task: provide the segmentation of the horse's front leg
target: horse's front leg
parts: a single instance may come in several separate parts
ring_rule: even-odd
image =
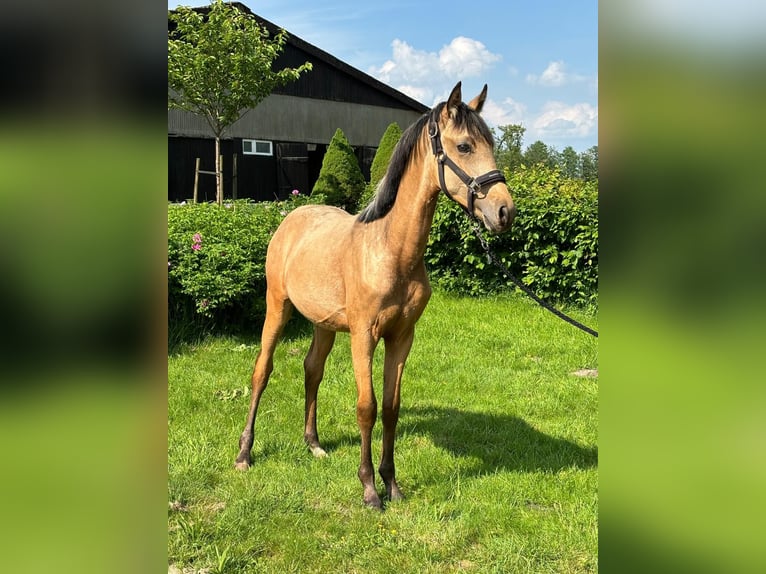
[[[377,404],[372,383],[372,359],[376,342],[367,330],[357,333],[351,332],[351,343],[352,357],[357,389],[357,403],[356,407],[357,419],[361,437],[361,449],[358,476],[364,488],[364,503],[370,507],[382,509],[382,504],[375,487],[375,475],[371,455],[371,437],[377,414]]]
[[[412,345],[414,333],[414,329],[410,328],[400,336],[387,338],[385,340],[384,386],[383,391],[383,444],[379,472],[385,485],[388,499],[394,501],[403,498],[396,481],[395,474],[394,451],[395,436],[399,413],[401,380],[406,360]]]

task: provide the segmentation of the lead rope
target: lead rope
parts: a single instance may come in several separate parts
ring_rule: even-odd
[[[598,337],[598,332],[584,325],[555,308],[540,298],[510,272],[497,258],[491,250],[488,243],[481,233],[478,220],[473,213],[473,204],[474,196],[486,184],[506,181],[502,173],[498,170],[493,170],[476,178],[472,178],[451,160],[443,150],[439,134],[438,123],[434,117],[429,120],[428,133],[432,147],[432,151],[438,162],[438,173],[441,189],[450,200],[455,201],[447,192],[444,176],[444,169],[445,163],[467,187],[467,207],[461,206],[472,225],[472,230],[480,242],[487,255],[489,262],[493,263],[505,276],[521,290],[541,306],[560,318],[594,337]]]
[[[587,333],[597,338],[599,333],[595,330],[586,326],[555,308],[539,297],[510,272],[505,265],[502,264],[491,250],[488,243],[482,234],[478,222],[475,217],[468,218],[471,222],[473,232],[480,242],[487,255],[489,261],[495,265],[505,276],[521,290],[541,306],[560,318]]]

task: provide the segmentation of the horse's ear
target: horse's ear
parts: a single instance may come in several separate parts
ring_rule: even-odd
[[[468,107],[474,110],[478,113],[480,113],[487,96],[487,84],[485,84],[480,94],[472,100],[468,105]]]
[[[461,84],[463,82],[458,82],[452,91],[448,99],[443,111],[443,115],[445,120],[449,119],[449,117],[453,117],[456,113],[459,105],[462,101]]]

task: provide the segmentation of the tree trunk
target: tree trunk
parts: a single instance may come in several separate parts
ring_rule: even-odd
[[[222,205],[223,201],[223,185],[221,169],[220,154],[220,137],[216,134],[215,141],[215,164],[216,190],[216,200],[218,205]]]
[[[198,186],[200,167],[200,159],[198,156],[195,161],[195,173],[193,191],[193,203],[198,203]]]

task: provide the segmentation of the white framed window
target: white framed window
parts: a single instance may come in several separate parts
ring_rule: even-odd
[[[243,154],[248,155],[257,155],[272,156],[273,154],[272,141],[242,139],[243,150]]]

